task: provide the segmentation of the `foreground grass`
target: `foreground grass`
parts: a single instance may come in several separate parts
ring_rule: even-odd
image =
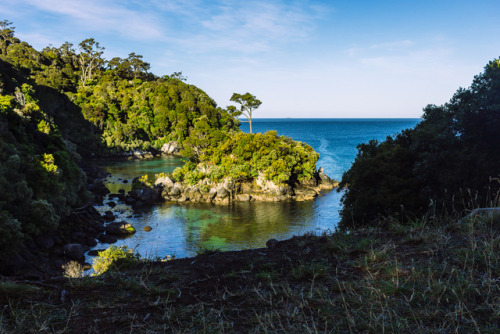
[[[439,227],[423,223],[404,226],[393,224],[384,229],[376,228],[318,236],[303,236],[280,242],[271,248],[234,252],[205,252],[194,258],[160,262],[141,263],[125,272],[108,272],[100,276],[39,282],[19,282],[5,281],[0,283],[0,333],[137,333],[186,332],[315,333],[390,332],[435,333],[498,333],[500,329],[500,223],[480,218]]]

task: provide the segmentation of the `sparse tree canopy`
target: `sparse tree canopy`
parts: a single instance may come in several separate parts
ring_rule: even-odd
[[[100,46],[99,42],[96,42],[92,37],[83,41],[79,44],[80,54],[79,60],[81,68],[81,81],[83,86],[86,86],[87,81],[92,80],[93,71],[100,66],[102,66],[104,63],[102,56],[104,48]]]
[[[253,95],[247,92],[248,93],[242,94],[234,93],[230,100],[237,103],[241,105],[240,109],[237,111],[236,107],[232,106],[228,107],[228,110],[233,113],[231,115],[236,116],[243,115],[247,117],[249,124],[250,129],[250,133],[252,133],[252,115],[254,110],[260,107],[260,105],[263,103]]]
[[[14,33],[15,27],[12,27],[12,22],[11,22],[7,20],[2,20],[4,21],[0,21],[0,40],[2,47],[2,48],[5,52],[7,46],[13,43],[15,38],[14,37]]]

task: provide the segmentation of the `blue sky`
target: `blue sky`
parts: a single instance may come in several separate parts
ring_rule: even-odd
[[[105,58],[126,57],[132,52],[143,55],[145,60],[151,64],[151,71],[158,75],[182,71],[190,83],[202,88],[222,107],[226,107],[233,92],[255,94],[263,103],[254,117],[420,117],[424,105],[446,103],[458,87],[469,87],[474,75],[481,72],[488,61],[500,56],[500,1],[452,1],[442,0],[426,1],[294,1],[260,0],[235,1],[161,0],[1,0],[0,5],[0,19],[13,20],[17,36],[39,49],[51,44],[57,47],[67,40],[75,45],[91,36],[105,47]]]

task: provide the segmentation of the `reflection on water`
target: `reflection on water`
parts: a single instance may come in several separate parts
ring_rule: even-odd
[[[333,229],[338,219],[338,206],[340,194],[333,191],[313,201],[299,202],[267,202],[235,203],[231,205],[218,205],[202,203],[186,203],[182,204],[166,203],[134,210],[130,207],[119,203],[114,208],[104,205],[96,208],[102,212],[110,210],[118,216],[118,220],[126,220],[136,228],[137,233],[128,238],[119,240],[116,245],[126,245],[135,249],[143,256],[157,256],[174,255],[178,257],[192,256],[201,248],[215,248],[223,250],[233,250],[263,247],[269,238],[284,239],[308,232],[320,233],[324,231]],[[148,160],[103,162],[97,164],[112,174],[106,185],[112,193],[116,193],[121,189],[130,190],[132,179],[137,176],[147,174],[151,177],[160,172],[170,172],[182,163],[179,158],[166,157]],[[146,232],[142,229],[146,226],[152,226],[152,231]],[[107,248],[108,245],[100,244],[94,248]]]

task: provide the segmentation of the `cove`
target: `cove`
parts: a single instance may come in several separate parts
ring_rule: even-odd
[[[117,221],[123,220],[132,224],[138,232],[127,239],[119,240],[115,245],[119,246],[124,245],[133,248],[143,256],[160,256],[173,255],[177,257],[193,256],[200,249],[238,250],[265,246],[266,241],[272,238],[281,240],[306,233],[321,233],[334,230],[339,219],[338,212],[341,207],[340,199],[343,194],[333,190],[311,201],[301,202],[267,202],[233,203],[228,206],[199,203],[184,203],[180,204],[164,203],[149,207],[143,207],[135,211],[130,207],[119,203],[111,209],[118,217]],[[350,166],[356,155],[358,144],[374,139],[381,140],[402,130],[416,125],[420,119],[254,119],[254,132],[277,130],[279,135],[285,135],[311,145],[321,156],[316,166],[323,167],[329,176],[338,180]],[[164,157],[146,160],[104,161],[95,163],[113,175],[107,179],[106,184],[111,193],[116,193],[121,189],[129,191],[134,177],[146,174],[151,178],[161,172],[171,172],[177,167],[182,165],[182,161],[176,157]],[[104,206],[96,208],[102,212],[110,209],[106,204],[109,200],[104,200]],[[95,249],[108,248],[109,244],[98,244]],[[248,123],[243,123],[241,127],[243,131],[248,132]],[[152,231],[146,232],[142,229],[146,226],[152,226]]]
[[[320,212],[319,208],[324,208],[331,203],[338,203],[340,196],[336,191],[331,191],[314,201],[298,202],[257,202],[233,203],[229,205],[218,205],[203,203],[163,203],[152,206],[133,209],[129,206],[110,199],[104,200],[104,205],[95,207],[102,213],[108,209],[118,216],[117,221],[124,220],[131,223],[138,232],[128,238],[119,240],[115,245],[132,247],[143,256],[159,256],[174,255],[178,257],[192,256],[201,249],[236,250],[263,247],[269,238],[284,239],[309,232],[319,233],[333,228],[338,218],[338,207],[331,211],[324,210]],[[112,193],[117,193],[121,188],[127,192],[131,189],[131,182],[134,177],[146,174],[151,178],[161,172],[171,172],[183,162],[177,157],[163,157],[146,160],[129,160],[125,161],[97,162],[99,166],[111,174],[105,184]],[[95,249],[107,248],[108,244],[98,244]],[[148,232],[144,231],[144,226],[152,226],[152,231]],[[115,207],[105,205],[111,201],[118,203]]]

